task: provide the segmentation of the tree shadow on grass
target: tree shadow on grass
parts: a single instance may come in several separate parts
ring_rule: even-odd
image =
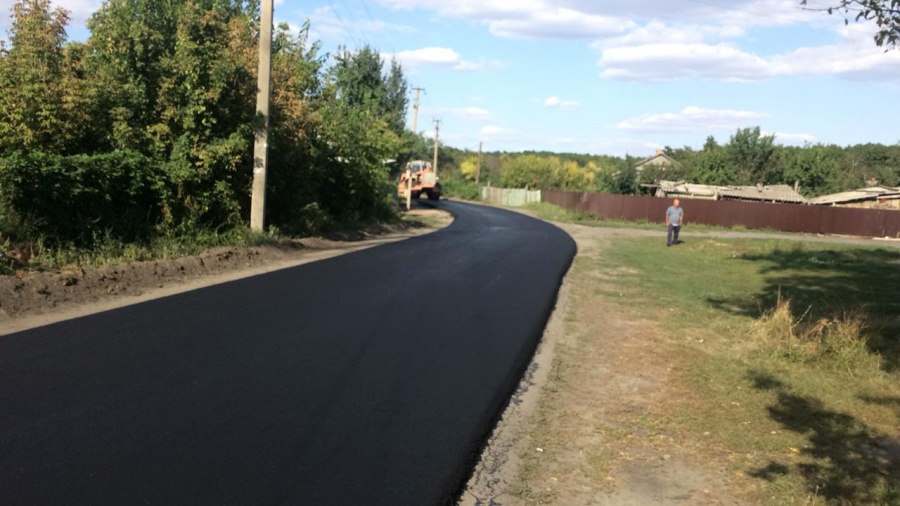
[[[749,475],[772,482],[779,476],[797,472],[805,479],[810,494],[826,499],[829,505],[900,505],[900,440],[881,434],[849,415],[827,409],[819,399],[793,394],[787,385],[770,375],[757,371],[750,371],[747,376],[754,388],[777,393],[777,402],[768,408],[770,417],[788,430],[805,436],[809,443],[800,453],[809,459],[799,464],[771,462],[765,467],[752,471]],[[900,406],[900,398],[872,400],[877,403],[883,402]]]
[[[807,248],[780,249],[764,254],[748,254],[737,257],[735,261],[759,262],[766,283],[762,291],[750,299],[709,298],[708,302],[718,309],[754,318],[758,318],[776,306],[779,300],[790,300],[795,318],[814,322],[823,318],[835,318],[850,314],[861,315],[868,325],[869,340],[867,344],[870,350],[881,355],[884,369],[889,372],[900,371],[900,250],[864,249],[841,250],[813,249]]]

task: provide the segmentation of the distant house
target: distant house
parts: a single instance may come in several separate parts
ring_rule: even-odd
[[[808,201],[789,185],[724,186],[706,185],[687,183],[683,181],[671,181],[661,180],[656,184],[642,186],[655,189],[655,196],[663,198],[679,198],[721,200],[733,200],[804,204]]]
[[[635,169],[639,172],[641,172],[645,169],[651,167],[659,169],[663,171],[669,168],[680,168],[681,164],[666,154],[660,149],[658,149],[656,154],[648,158],[643,159],[634,165]]]
[[[817,197],[809,200],[809,204],[846,207],[900,210],[900,188],[884,186],[873,186],[865,188]]]

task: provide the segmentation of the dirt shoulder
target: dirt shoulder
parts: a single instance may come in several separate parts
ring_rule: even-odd
[[[312,238],[283,241],[277,244],[254,247],[221,247],[193,256],[180,258],[94,267],[75,266],[56,272],[20,272],[12,276],[0,276],[0,335],[7,334],[217,284],[300,265],[426,234],[447,226],[454,220],[450,214],[436,209],[415,209],[407,214],[410,221],[335,238]]]

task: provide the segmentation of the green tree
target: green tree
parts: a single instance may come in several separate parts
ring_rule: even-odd
[[[469,156],[461,163],[460,167],[460,171],[464,178],[468,180],[474,180],[478,171],[478,158],[473,156]]]
[[[640,193],[639,178],[638,172],[631,163],[623,163],[618,171],[614,172],[605,172],[601,173],[596,185],[599,191],[606,193],[632,195]]]
[[[784,182],[788,184],[799,184],[800,190],[805,196],[816,196],[839,191],[843,189],[843,183],[840,171],[840,160],[842,156],[840,147],[816,145],[802,148],[793,148],[785,149],[783,153],[784,173]]]
[[[88,21],[92,34],[88,41],[90,52],[87,69],[101,149],[135,149],[164,161],[173,187],[173,199],[169,211],[174,221],[213,226],[238,223],[249,183],[250,146],[253,135],[255,80],[248,56],[255,43],[251,20],[253,13],[244,5],[226,0],[110,0]]]
[[[352,52],[343,47],[335,57],[335,63],[332,69],[332,79],[337,91],[337,97],[349,106],[366,110],[387,122],[391,130],[400,136],[405,128],[405,120],[408,103],[408,86],[399,63],[392,61],[390,71],[385,75],[381,55],[376,51],[367,45],[358,51]]]
[[[774,135],[763,135],[759,127],[740,129],[732,136],[725,149],[731,162],[736,170],[737,180],[729,184],[766,184],[774,181],[777,177],[774,161],[775,150],[774,141]]]
[[[67,153],[75,150],[84,131],[82,111],[81,82],[76,72],[81,54],[77,50],[67,51],[65,45],[67,37],[65,28],[69,18],[68,12],[60,8],[52,9],[50,0],[20,0],[13,5],[9,49],[0,47],[0,154],[38,149],[56,153]]]
[[[734,163],[732,158],[723,146],[714,148],[705,149],[696,156],[688,170],[686,179],[694,183],[714,185],[731,185],[736,184],[739,178],[737,168]]]
[[[547,189],[560,188],[564,185],[561,176],[562,165],[558,157],[535,155],[537,154],[526,154],[517,156],[506,156],[501,163],[500,182],[504,187],[513,188]]]
[[[408,106],[408,84],[404,76],[401,65],[395,60],[392,60],[390,70],[384,82],[385,94],[382,103],[382,111],[386,119],[391,130],[399,135],[405,130],[406,124],[406,117]]]

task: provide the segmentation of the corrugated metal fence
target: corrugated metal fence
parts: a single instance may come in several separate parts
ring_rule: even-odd
[[[743,226],[749,229],[770,229],[789,232],[854,235],[859,236],[900,238],[900,211],[788,204],[682,199],[686,223],[699,223],[724,227]],[[588,213],[599,218],[635,221],[665,222],[665,211],[671,203],[670,199],[650,197],[545,190],[542,195],[543,202],[554,204],[569,210],[575,210]]]
[[[491,204],[513,207],[520,207],[530,203],[538,203],[542,201],[542,194],[540,190],[532,191],[524,189],[507,189],[488,187],[486,186],[481,188],[482,192],[482,200]]]

